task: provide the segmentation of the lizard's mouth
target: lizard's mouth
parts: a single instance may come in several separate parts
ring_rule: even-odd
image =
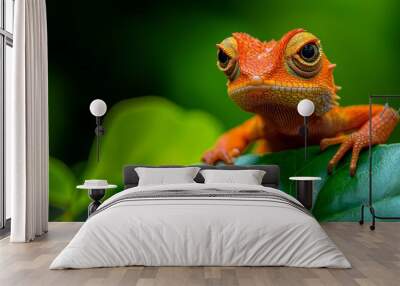
[[[321,115],[330,110],[333,106],[337,105],[334,94],[329,89],[318,86],[296,86],[292,85],[290,86],[274,82],[275,83],[264,83],[260,84],[248,84],[229,88],[228,91],[229,96],[244,110],[250,112],[257,112],[264,109],[266,105],[277,105],[296,108],[299,101],[303,99],[308,99],[314,101],[316,115]]]

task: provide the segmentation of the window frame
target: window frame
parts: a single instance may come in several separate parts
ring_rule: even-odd
[[[6,5],[6,1],[11,1],[13,6],[12,11],[13,15],[10,16],[14,19],[14,14],[15,0],[0,0],[1,9],[0,32],[0,102],[0,236],[4,235],[4,233],[9,232],[10,224],[10,220],[6,216],[6,200],[5,177],[5,152],[4,148],[5,144],[5,105],[6,87],[8,83],[6,81],[6,65],[7,53],[6,55],[7,46],[13,48],[13,34],[8,31],[6,27],[7,19],[10,15],[7,16]]]

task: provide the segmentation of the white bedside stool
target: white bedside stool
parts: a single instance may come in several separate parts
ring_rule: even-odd
[[[289,179],[296,182],[296,196],[297,200],[301,202],[304,206],[306,208],[309,210],[313,209],[312,208],[313,198],[313,182],[321,180],[321,178],[319,177],[309,177],[306,176],[302,177],[290,177]]]

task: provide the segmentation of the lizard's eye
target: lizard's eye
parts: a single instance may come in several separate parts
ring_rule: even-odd
[[[289,57],[288,62],[289,67],[298,75],[305,78],[310,78],[316,75],[320,70],[322,66],[321,63],[321,55],[320,48],[317,43],[308,43],[301,46],[296,53]]]
[[[226,67],[228,64],[230,59],[231,59],[222,49],[218,49],[218,55],[217,53],[219,65],[222,67]]]
[[[223,71],[228,78],[228,79],[232,81],[238,77],[239,75],[239,66],[236,57],[234,57],[234,51],[229,50],[225,51],[222,47],[218,47],[217,56],[217,65],[221,71]]]
[[[231,81],[235,80],[240,74],[238,61],[237,58],[237,41],[232,37],[224,39],[221,43],[216,45],[217,47],[217,65],[220,70],[224,72],[224,73],[228,78]]]
[[[319,56],[319,48],[313,43],[309,44],[304,45],[302,48],[301,48],[299,53],[300,53],[301,58],[308,62],[312,62],[316,60]]]
[[[292,71],[297,75],[304,78],[310,78],[316,76],[322,68],[322,49],[320,45],[319,40],[313,35],[307,32],[303,32],[295,35],[288,43],[285,52],[285,56],[286,62],[291,71]]]

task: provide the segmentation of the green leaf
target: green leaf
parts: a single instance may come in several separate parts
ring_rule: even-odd
[[[77,182],[73,173],[64,163],[59,160],[50,157],[49,162],[49,191],[50,221],[68,221],[77,218],[78,210],[74,208],[75,203],[79,196],[81,196],[83,192],[78,192],[76,189]]]
[[[96,162],[96,146],[94,142],[84,178],[104,178],[113,183],[122,186],[122,170],[124,165],[131,164],[191,164],[199,162],[204,151],[212,146],[222,131],[220,124],[210,115],[201,111],[187,111],[167,100],[157,97],[147,97],[125,100],[112,107],[105,120],[104,125],[106,131],[101,140],[100,162]]]
[[[114,106],[108,113],[105,119],[104,126],[106,131],[101,140],[100,162],[97,162],[96,153],[96,142],[94,142],[88,162],[80,162],[71,170],[63,163],[55,159],[50,159],[50,207],[52,220],[84,220],[86,216],[86,210],[90,201],[86,191],[76,191],[76,185],[86,179],[106,179],[111,183],[119,185],[118,189],[108,191],[106,197],[108,197],[122,189],[122,171],[125,164],[146,164],[150,165],[169,164],[191,164],[199,162],[203,152],[212,146],[222,131],[220,124],[211,116],[204,112],[198,111],[187,111],[164,99],[157,97],[146,97],[122,101]],[[74,173],[82,172],[81,176],[75,176]]]
[[[328,175],[326,169],[329,161],[336,151],[337,147],[330,148],[324,152],[320,152],[318,147],[308,148],[308,160],[304,161],[304,149],[300,149],[274,153],[262,156],[250,155],[245,155],[237,159],[236,164],[240,165],[253,164],[278,164],[281,169],[281,189],[291,195],[295,195],[295,184],[288,179],[291,176],[318,176],[323,179],[315,184],[313,213],[318,220],[323,221],[358,221],[360,217],[360,206],[362,202],[367,203],[369,178],[368,173],[368,151],[363,151],[360,158],[356,175],[351,178],[349,174],[349,165],[350,153],[346,156],[338,166],[332,175]],[[385,216],[400,216],[400,170],[397,165],[400,160],[400,144],[392,144],[390,145],[380,145],[373,148],[372,182],[374,206],[378,215]],[[366,210],[366,219],[371,218]]]

